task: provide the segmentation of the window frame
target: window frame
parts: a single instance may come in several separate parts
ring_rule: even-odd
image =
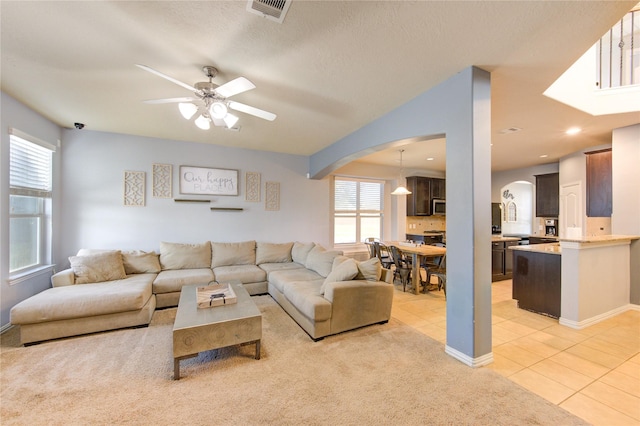
[[[385,204],[385,189],[386,181],[382,179],[363,178],[335,175],[332,180],[331,203],[331,229],[332,241],[335,248],[347,251],[365,249],[364,240],[367,236],[361,235],[362,229],[361,224],[362,219],[369,215],[375,215],[379,214],[380,228],[380,239],[382,240],[384,236]],[[349,181],[356,182],[356,210],[344,210],[336,209],[335,197],[336,185],[336,181]],[[355,238],[356,242],[338,243],[335,240],[335,235],[336,217],[340,214],[349,214],[355,217],[356,234]],[[380,210],[364,209],[360,209],[360,183],[368,183],[380,184]]]
[[[36,242],[37,262],[17,269],[9,270],[8,279],[9,284],[13,285],[23,281],[30,277],[52,269],[51,259],[52,245],[52,210],[54,194],[54,170],[56,146],[52,144],[29,135],[14,128],[9,128],[9,154],[10,156],[15,142],[31,144],[39,149],[45,149],[51,153],[47,167],[50,174],[48,188],[35,188],[27,186],[21,186],[11,185],[11,177],[9,181],[9,201],[8,205],[9,229],[9,263],[12,257],[11,236],[11,223],[14,218],[36,218],[37,228],[37,238]],[[37,200],[37,209],[32,213],[19,212],[14,214],[11,209],[13,197],[31,197]],[[9,174],[10,176],[14,165],[9,159]]]

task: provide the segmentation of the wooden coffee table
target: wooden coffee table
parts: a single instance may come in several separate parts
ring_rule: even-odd
[[[260,343],[262,335],[262,318],[261,313],[242,284],[238,283],[231,283],[232,287],[237,297],[237,303],[228,305],[222,305],[209,308],[197,308],[196,288],[201,285],[187,285],[182,288],[173,329],[174,380],[178,380],[180,376],[180,360],[197,356],[201,352],[235,345],[255,343],[256,347],[255,359],[260,359]]]

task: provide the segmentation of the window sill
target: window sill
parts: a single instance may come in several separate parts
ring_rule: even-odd
[[[37,276],[43,275],[47,273],[53,273],[55,265],[44,265],[35,268],[28,271],[16,274],[11,276],[7,281],[9,285],[15,285],[28,280]]]

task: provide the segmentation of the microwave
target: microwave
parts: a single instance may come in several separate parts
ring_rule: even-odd
[[[432,215],[445,215],[446,213],[446,201],[443,199],[433,199],[432,202]]]

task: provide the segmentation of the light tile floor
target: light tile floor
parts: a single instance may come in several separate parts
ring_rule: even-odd
[[[640,311],[628,311],[610,319],[581,330],[576,330],[560,325],[557,320],[517,308],[517,302],[511,298],[511,280],[492,283],[492,338],[494,362],[484,368],[489,368],[594,425],[640,425]],[[445,344],[446,340],[446,302],[442,290],[418,295],[402,291],[401,287],[396,286],[392,316],[432,338]]]

